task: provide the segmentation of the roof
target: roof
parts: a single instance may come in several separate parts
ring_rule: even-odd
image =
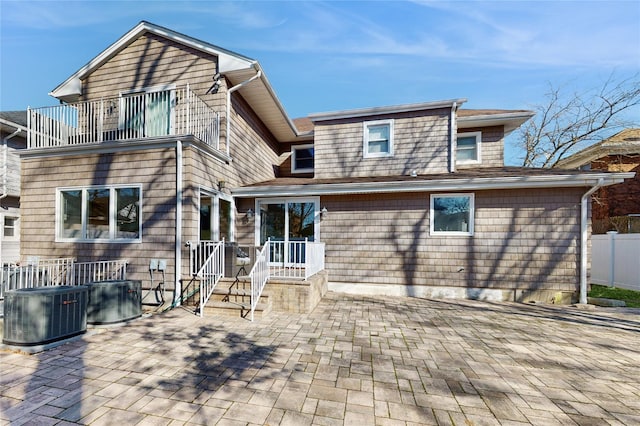
[[[575,187],[592,187],[599,183],[604,186],[615,184],[634,177],[635,173],[618,173],[540,168],[508,167],[498,167],[494,168],[481,168],[460,170],[454,173],[429,174],[414,176],[388,176],[322,179],[286,177],[254,184],[232,190],[233,197],[252,197],[314,195],[433,191],[459,191],[499,189],[548,188]]]
[[[481,109],[457,109],[458,128],[483,127],[501,125],[505,127],[505,135],[516,129],[525,122],[535,115],[535,112],[528,110]],[[378,114],[398,112],[404,112],[412,110],[435,108],[444,106],[449,107],[453,104],[453,100],[417,104],[401,105],[389,107],[385,107],[327,113],[312,114],[308,117],[294,118],[294,122],[299,132],[312,132],[314,127],[314,122],[336,118],[343,118],[355,116],[365,113],[370,114]],[[463,98],[455,101],[461,103],[465,101]]]
[[[293,123],[286,113],[258,62],[250,58],[214,45],[174,31],[145,21],[142,21],[102,52],[92,59],[53,90],[50,95],[64,101],[75,101],[82,91],[82,80],[141,36],[147,33],[151,33],[189,47],[218,57],[218,72],[222,74],[234,85],[241,83],[256,75],[260,71],[260,78],[238,90],[279,142],[296,140],[297,132]]]
[[[27,131],[27,111],[0,111],[0,124],[3,129],[7,129],[9,131],[14,131],[18,129],[25,131]]]
[[[391,114],[442,108],[451,108],[466,102],[466,99],[453,99],[448,100],[408,104],[355,109],[310,114],[309,119],[314,123],[324,121],[343,119],[363,117],[387,114]]]
[[[594,160],[611,155],[627,155],[640,154],[640,128],[626,129],[606,139],[592,145],[576,153],[557,162],[554,168],[564,168],[568,169],[577,168],[590,163]]]

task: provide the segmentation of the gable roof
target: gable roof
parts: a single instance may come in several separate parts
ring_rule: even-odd
[[[610,155],[627,155],[640,154],[640,128],[626,129],[606,139],[592,145],[576,153],[557,162],[554,168],[564,168],[568,169],[577,168],[590,163],[594,160]]]
[[[275,93],[262,69],[257,61],[247,57],[220,47],[145,21],[141,22],[69,77],[48,94],[63,101],[72,102],[82,93],[82,80],[102,65],[143,35],[149,33],[168,39],[174,42],[218,57],[218,72],[226,77],[233,86],[245,81],[259,73],[259,77],[253,82],[242,87],[238,90],[260,118],[279,141],[290,141],[296,139],[298,132]]]

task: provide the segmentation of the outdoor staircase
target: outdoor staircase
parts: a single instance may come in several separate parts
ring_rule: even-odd
[[[209,300],[204,309],[204,316],[219,315],[223,316],[247,318],[250,313],[251,283],[249,276],[245,275],[241,275],[236,278],[222,278],[216,286]],[[267,293],[263,292],[254,313],[254,317],[259,319],[263,317],[271,311],[272,306]]]

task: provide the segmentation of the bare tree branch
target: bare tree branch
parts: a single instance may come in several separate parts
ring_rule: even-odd
[[[640,125],[640,117],[629,118],[625,114],[635,107],[640,106],[640,79],[638,73],[632,77],[615,82],[613,75],[599,89],[578,93],[565,97],[559,88],[549,87],[545,103],[534,107],[537,115],[519,129],[515,144],[524,152],[522,165],[529,167],[553,167],[558,161],[590,143],[597,142],[609,136],[612,132],[628,127],[636,127]]]

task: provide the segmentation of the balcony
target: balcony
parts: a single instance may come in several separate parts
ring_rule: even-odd
[[[42,149],[93,144],[114,141],[124,141],[180,135],[192,135],[216,150],[221,150],[219,133],[220,123],[219,114],[213,110],[187,86],[155,91],[140,91],[95,101],[87,101],[33,109],[28,109],[28,136],[27,149]]]

